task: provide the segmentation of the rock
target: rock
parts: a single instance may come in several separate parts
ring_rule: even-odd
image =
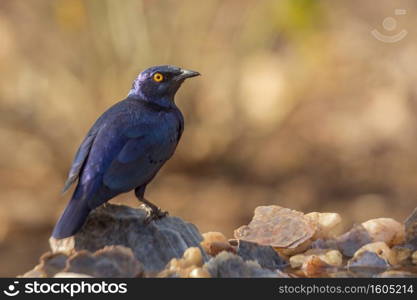
[[[75,251],[75,244],[74,246],[75,241],[74,236],[72,236],[67,238],[61,239],[56,239],[52,237],[49,240],[50,247],[53,253],[65,253],[69,255]]]
[[[348,271],[342,270],[337,270],[333,272],[329,272],[327,275],[327,277],[332,278],[352,278],[352,273]]]
[[[376,276],[379,278],[413,278],[417,277],[417,274],[405,271],[393,270],[388,270],[390,271],[386,271]]]
[[[203,257],[200,248],[196,247],[193,247],[189,248],[185,251],[182,259],[184,266],[202,266],[203,264]]]
[[[73,251],[86,250],[94,252],[108,245],[120,245],[131,249],[137,260],[142,263],[145,272],[160,272],[172,258],[180,258],[188,247],[199,247],[202,237],[195,225],[185,222],[179,218],[170,216],[157,220],[145,225],[144,220],[147,213],[142,209],[137,209],[121,205],[106,204],[95,209],[89,216],[81,231],[72,237],[62,240],[50,239],[50,244],[53,252],[61,251],[68,253]],[[203,258],[208,259],[207,254],[203,251]]]
[[[210,278],[211,276],[209,272],[206,269],[202,268],[194,268],[189,274],[189,278]]]
[[[29,271],[20,277],[33,278],[38,278],[53,277],[57,273],[63,270],[65,267],[68,256],[62,253],[55,253],[47,252],[41,256],[39,260],[39,264],[33,269]]]
[[[412,213],[404,222],[406,234],[406,243],[412,246],[413,250],[417,250],[417,206],[413,211]]]
[[[336,242],[337,246],[343,255],[350,257],[352,257],[359,248],[367,244],[372,242],[372,239],[367,230],[361,225],[355,225],[351,230],[347,232],[336,238]]]
[[[274,270],[281,270],[287,266],[288,266],[286,259],[282,257],[270,246],[265,246],[254,243],[241,240],[235,240],[237,251],[237,255],[241,257],[244,261],[255,261],[263,268]]]
[[[391,218],[376,218],[378,219],[373,219],[362,223],[362,227],[363,226],[370,236],[373,242],[381,241],[385,243],[390,246],[399,245],[405,241],[405,229],[404,225],[398,222]]]
[[[234,233],[235,238],[280,249],[294,249],[306,243],[311,243],[311,239],[316,231],[316,225],[310,218],[306,217],[303,213],[278,206],[260,206],[255,209],[255,214],[249,225],[238,228]]]
[[[210,232],[202,234],[203,240],[201,243],[202,248],[206,251],[205,252],[211,256],[215,256],[219,253],[223,251],[226,251],[236,253],[236,251],[234,247],[229,243],[227,239],[222,233],[216,232]]]
[[[335,213],[326,213],[312,212],[305,215],[306,217],[311,219],[311,221],[316,224],[317,228],[312,240],[333,238],[340,233],[341,225],[342,220],[339,214]]]
[[[40,270],[38,266],[36,266],[31,270],[27,272],[22,275],[16,276],[19,278],[45,278],[47,277],[45,273],[41,270]]]
[[[133,255],[131,249],[121,246],[107,246],[93,253],[86,250],[75,251],[69,256],[63,253],[52,253],[48,252],[41,257],[40,262],[33,270],[26,273],[21,277],[56,277],[58,273],[63,274],[69,278],[69,274],[81,274],[92,277],[135,277],[140,276],[143,272],[143,268]]]
[[[208,261],[203,267],[210,273],[212,277],[222,278],[263,277],[287,277],[289,276],[279,271],[273,271],[266,269],[262,268],[259,264],[253,261],[245,261],[240,257],[232,253],[228,252],[222,252]]]
[[[122,277],[140,277],[143,273],[143,268],[140,262],[135,257],[131,249],[121,246],[107,246],[93,253],[86,250],[82,250],[77,252],[68,259],[66,268],[63,270],[66,272],[84,274],[94,277],[108,278],[109,277],[113,278]]]
[[[352,272],[356,273],[362,276],[372,276],[375,274],[383,272],[391,267],[397,263],[396,258],[393,251],[387,246],[385,242],[375,242],[363,246],[355,253],[353,258],[348,261],[348,270]]]
[[[321,239],[317,239],[311,244],[311,248],[316,249],[333,249],[338,250],[337,240],[335,239],[325,239],[327,240]]]
[[[293,269],[299,269],[303,272],[304,276],[311,277],[319,277],[328,276],[329,273],[334,273],[338,271],[342,265],[343,261],[342,254],[338,250],[330,249],[311,249],[302,254],[295,255],[290,258],[290,264]]]
[[[413,252],[412,257],[411,255],[412,263],[416,265],[417,265],[417,251]]]
[[[341,253],[337,250],[335,250],[329,249],[328,251],[323,253],[324,254],[318,254],[320,255],[314,254],[317,256],[326,263],[331,266],[340,267],[342,266],[343,262],[343,257]],[[313,249],[312,248],[311,253],[315,250]]]
[[[278,253],[284,257],[289,257],[296,254],[301,253],[305,251],[310,248],[311,248],[312,242],[312,240],[308,240],[294,248],[274,248]]]
[[[338,269],[328,264],[318,257],[313,255],[314,256],[309,256],[303,264],[301,268],[305,276],[310,277],[323,277],[328,276],[328,273],[333,273]]]
[[[51,277],[56,273],[64,269],[66,265],[66,261],[68,257],[64,254],[60,253],[56,253],[54,254],[49,252],[41,257],[41,261],[43,262],[43,266],[41,268],[45,271],[46,277]]]
[[[391,249],[396,259],[397,263],[400,264],[405,264],[409,263],[409,259],[411,258],[412,251],[410,248],[402,246],[395,246]]]
[[[91,278],[93,277],[85,274],[78,273],[64,272],[60,272],[56,274],[55,274],[54,278]]]
[[[305,261],[307,260],[308,256],[303,254],[296,254],[298,255],[291,256],[289,260],[289,261],[291,268],[296,269],[297,269],[301,268]]]
[[[228,240],[221,232],[208,232],[201,235],[195,226],[175,217],[167,217],[144,225],[145,210],[109,204],[98,208],[91,213],[81,231],[74,236],[63,240],[49,239],[53,251],[42,255],[37,266],[22,276],[43,278],[50,277],[60,278],[119,277],[174,277],[178,278],[279,277],[396,277],[401,278],[417,276],[416,209],[403,225],[391,218],[381,218],[369,220],[341,235],[335,237],[341,220],[339,214],[314,212],[306,214],[277,206],[262,206],[255,209],[255,214],[250,223],[237,229],[234,234],[236,239]],[[346,263],[346,257],[352,257]]]
[[[201,251],[198,247],[191,247],[186,250],[182,258],[173,258],[168,264],[165,270],[164,270],[158,274],[158,277],[166,277],[197,278],[206,278],[211,276],[207,271],[202,268],[203,264],[203,257]]]
[[[376,243],[371,243],[363,246],[356,252],[354,256],[357,256],[366,251],[375,253],[383,259],[387,261],[390,265],[396,265],[397,263],[396,257],[394,252],[389,248],[385,242],[374,242]]]
[[[364,251],[359,254],[354,256],[353,258],[348,261],[347,267],[349,271],[365,277],[371,277],[376,274],[381,273],[388,269],[390,266],[388,262],[373,252],[368,251]]]
[[[312,257],[317,257],[322,261],[329,266],[340,267],[342,266],[343,260],[342,254],[338,250],[330,249],[311,249],[302,254],[295,255],[290,258],[290,264],[293,269],[300,268]]]

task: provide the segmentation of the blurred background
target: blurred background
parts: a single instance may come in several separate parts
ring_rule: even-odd
[[[98,116],[112,104],[124,98],[138,72],[152,65],[173,64],[200,71],[203,75],[184,84],[175,101],[185,114],[186,128],[176,154],[148,188],[148,198],[168,211],[197,225],[201,231],[220,231],[232,238],[234,229],[249,222],[256,206],[275,204],[305,212],[324,211],[341,213],[346,228],[373,217],[393,217],[401,222],[417,204],[417,34],[417,1],[346,1],[282,0],[260,1],[241,0],[189,1],[123,0],[46,0],[30,1],[0,0],[0,266],[0,276],[13,276],[23,273],[35,265],[40,254],[48,250],[48,240],[52,227],[72,194],[60,195],[73,156],[84,135]],[[133,192],[116,198],[112,202],[137,205]],[[392,43],[377,40],[376,34],[381,38],[400,37]]]

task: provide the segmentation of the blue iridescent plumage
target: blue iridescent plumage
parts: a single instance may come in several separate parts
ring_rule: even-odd
[[[119,194],[134,190],[137,197],[148,206],[150,219],[166,215],[160,209],[145,199],[144,194],[146,186],[154,177],[166,161],[173,155],[182,133],[184,124],[183,116],[175,104],[174,95],[185,79],[199,75],[199,73],[172,66],[156,66],[148,69],[141,73],[134,82],[131,90],[126,99],[117,103],[110,108],[95,122],[77,151],[64,188],[64,192],[78,180],[76,188],[72,197],[54,229],[52,234],[53,238],[63,238],[73,235],[80,229],[91,210],[104,203]]]

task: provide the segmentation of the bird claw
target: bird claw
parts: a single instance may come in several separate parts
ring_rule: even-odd
[[[143,204],[142,207],[146,212],[146,216],[144,220],[145,225],[146,224],[149,224],[151,221],[160,219],[165,217],[169,214],[167,213],[169,212],[161,210],[159,207],[151,207],[147,205]]]

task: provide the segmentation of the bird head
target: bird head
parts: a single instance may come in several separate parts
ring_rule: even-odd
[[[154,102],[169,101],[173,101],[176,93],[180,86],[186,79],[200,75],[198,72],[184,69],[175,66],[167,65],[155,66],[147,69],[140,73],[133,83],[129,96],[138,96],[145,100]]]

